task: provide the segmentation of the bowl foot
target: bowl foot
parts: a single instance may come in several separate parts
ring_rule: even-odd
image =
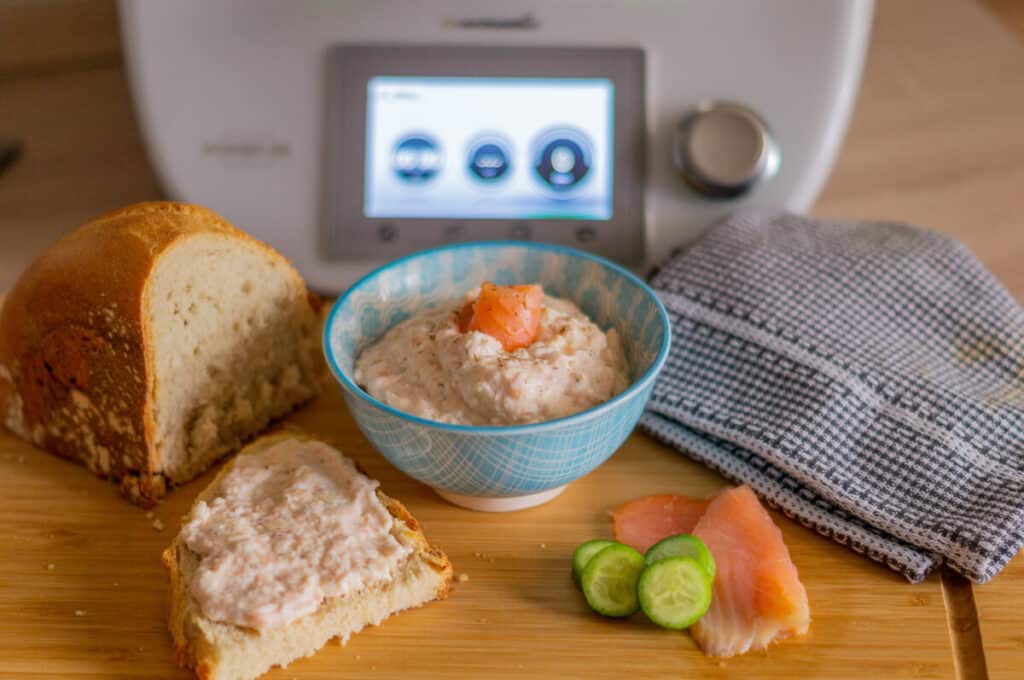
[[[465,495],[434,488],[435,492],[444,499],[455,505],[477,511],[490,512],[507,512],[529,508],[543,504],[555,498],[563,492],[567,484],[544,491],[526,495],[502,497],[489,497]]]

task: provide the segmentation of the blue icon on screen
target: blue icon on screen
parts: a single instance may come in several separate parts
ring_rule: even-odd
[[[560,193],[569,191],[578,186],[587,176],[592,166],[592,146],[586,134],[576,128],[562,127],[545,131],[534,141],[534,170],[547,187]]]
[[[479,180],[489,183],[496,182],[508,177],[511,164],[510,146],[508,142],[494,135],[487,135],[476,138],[469,146],[468,161],[468,169],[472,176]]]
[[[409,183],[425,183],[435,178],[439,173],[443,164],[443,156],[439,143],[432,137],[422,133],[416,133],[403,136],[395,146],[392,155],[392,162],[393,170],[400,180]]]

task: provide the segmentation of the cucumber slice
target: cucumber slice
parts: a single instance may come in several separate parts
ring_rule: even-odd
[[[710,551],[704,543],[697,537],[689,534],[678,534],[663,539],[649,548],[645,556],[646,564],[652,564],[657,561],[669,557],[682,556],[694,558],[706,571],[712,583],[716,572],[715,561]]]
[[[617,545],[616,541],[604,539],[594,539],[581,544],[575,549],[572,559],[572,570],[574,582],[579,586],[584,569],[594,555],[601,550],[612,545]]]
[[[644,612],[654,623],[665,628],[678,630],[690,627],[702,617],[710,606],[712,595],[711,582],[705,570],[695,558],[677,556],[661,559],[647,566],[641,574],[637,586],[639,603]]]
[[[593,556],[582,572],[581,585],[586,601],[593,610],[605,616],[614,617],[624,617],[635,613],[639,608],[637,589],[638,578],[645,565],[643,556],[631,547],[620,544],[614,544],[602,549]]]

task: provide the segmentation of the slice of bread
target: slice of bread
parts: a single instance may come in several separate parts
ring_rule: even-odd
[[[293,660],[312,655],[332,638],[339,638],[343,645],[352,634],[369,625],[377,625],[393,613],[448,596],[453,568],[444,553],[428,544],[416,520],[401,503],[388,497],[378,489],[377,496],[394,519],[391,535],[412,551],[398,567],[392,580],[384,585],[367,588],[323,601],[316,611],[299,617],[282,627],[258,630],[215,621],[206,617],[190,589],[201,559],[187,547],[180,533],[163,555],[163,562],[168,571],[170,583],[169,627],[174,640],[176,659],[180,666],[191,669],[203,680],[241,680],[255,678],[275,666],[285,666]],[[305,435],[293,432],[280,432],[262,437],[245,447],[238,455],[244,456],[289,438],[304,442],[316,441]],[[237,461],[237,457],[225,465],[216,478],[195,500],[211,501],[217,494],[219,482]],[[194,507],[183,521],[183,526],[194,518]]]
[[[317,394],[323,366],[320,356],[318,301],[310,296],[301,277],[284,257],[203,207],[179,203],[159,202],[133,205],[89,221],[54,244],[25,271],[0,310],[0,422],[20,436],[56,454],[83,461],[93,472],[119,481],[128,498],[149,506],[171,486],[191,479],[282,416]]]

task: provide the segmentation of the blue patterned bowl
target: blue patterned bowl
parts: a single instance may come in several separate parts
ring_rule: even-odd
[[[454,245],[428,250],[394,261],[359,280],[332,306],[323,337],[326,360],[341,386],[347,405],[363,433],[390,462],[412,477],[433,487],[440,495],[453,503],[478,510],[510,510],[540,504],[558,495],[568,483],[588,473],[610,457],[633,430],[667,356],[670,343],[670,325],[666,311],[654,292],[632,273],[604,259],[565,247],[519,242],[486,242]],[[547,293],[572,300],[603,329],[615,327],[622,338],[631,373],[631,386],[607,402],[566,418],[522,426],[469,426],[440,423],[404,413],[373,398],[357,386],[353,378],[355,359],[362,350],[394,325],[424,310],[451,303],[486,279],[502,285],[539,282]]]

